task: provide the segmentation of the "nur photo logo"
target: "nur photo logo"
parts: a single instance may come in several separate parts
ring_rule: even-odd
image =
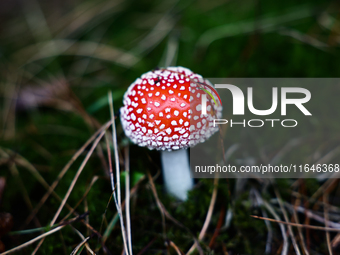
[[[247,106],[250,113],[259,116],[267,116],[272,114],[277,111],[279,104],[280,106],[280,112],[281,116],[287,116],[287,105],[293,105],[302,112],[305,116],[312,116],[311,112],[303,105],[311,100],[311,93],[308,89],[299,87],[271,87],[271,98],[267,99],[272,101],[269,109],[255,109],[254,102],[253,87],[247,87],[247,97],[245,98],[243,91],[238,86],[230,84],[215,84],[215,89],[226,89],[231,92],[232,100],[232,115],[239,116],[245,115],[245,101],[247,101]],[[282,127],[294,127],[298,125],[297,119],[287,119],[268,118],[264,119],[250,119],[248,120],[244,119],[240,122],[232,119],[213,119],[213,126],[219,125],[228,124],[232,127],[236,125],[246,127],[246,126],[253,127],[262,127],[267,123],[273,127],[279,122]],[[202,107],[201,108],[201,114],[207,114],[206,107],[207,107],[207,94],[210,96],[217,106],[217,101],[218,99],[222,105],[221,99],[216,92],[218,98],[216,99],[210,92],[203,88],[199,88],[208,93],[202,95],[201,100]],[[291,95],[295,93],[295,98]]]

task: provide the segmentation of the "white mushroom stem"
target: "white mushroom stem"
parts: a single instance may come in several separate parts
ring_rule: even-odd
[[[186,149],[179,149],[181,150],[169,151],[161,151],[161,158],[163,170],[163,176],[166,189],[167,192],[177,198],[183,201],[187,200],[187,192],[193,188],[193,180],[190,175],[190,169],[188,155]]]

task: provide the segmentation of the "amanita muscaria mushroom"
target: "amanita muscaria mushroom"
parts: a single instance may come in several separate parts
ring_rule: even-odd
[[[155,70],[145,73],[133,83],[130,86],[124,96],[124,107],[121,108],[121,122],[125,133],[135,144],[153,149],[161,150],[161,156],[163,168],[163,177],[167,191],[172,195],[181,200],[186,200],[187,196],[187,191],[193,187],[193,181],[190,175],[190,170],[188,156],[186,149],[206,140],[219,129],[213,126],[213,118],[217,119],[221,117],[221,113],[222,107],[219,100],[215,100],[218,96],[217,92],[209,85],[210,83],[199,75],[186,68],[180,67],[167,67],[169,68]],[[201,99],[202,94],[206,94],[206,110],[207,114],[201,114]]]

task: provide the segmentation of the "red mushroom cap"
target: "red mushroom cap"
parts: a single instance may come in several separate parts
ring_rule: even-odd
[[[144,74],[133,83],[130,86],[124,96],[124,105],[121,109],[121,122],[126,135],[136,144],[140,146],[146,146],[150,149],[165,150],[173,150],[190,147],[204,141],[217,131],[219,127],[213,127],[212,119],[221,117],[221,113],[222,107],[219,101],[217,106],[211,95],[218,99],[217,93],[209,84],[209,82],[186,68],[180,67],[167,67],[169,68],[151,71]],[[207,94],[207,114],[201,114],[201,96],[208,91],[210,95]]]

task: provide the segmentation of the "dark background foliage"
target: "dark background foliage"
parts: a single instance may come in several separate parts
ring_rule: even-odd
[[[34,171],[38,172],[50,186],[61,170],[76,152],[101,125],[110,119],[107,97],[108,90],[112,90],[115,110],[121,108],[123,94],[129,85],[142,74],[157,67],[172,65],[184,66],[206,77],[338,77],[340,69],[340,4],[336,1],[258,1],[254,0],[168,1],[141,0],[87,1],[17,1],[1,0],[0,5],[0,99],[1,106],[0,133],[0,176],[6,185],[0,185],[0,211],[10,213],[13,217],[12,232],[48,226],[60,204],[56,196],[50,196],[32,221],[26,221],[46,191]],[[159,153],[130,145],[130,160],[132,177],[137,180],[144,175],[132,200],[131,217],[133,248],[135,254],[163,254],[176,251],[165,243],[170,240],[186,253],[193,243],[192,235],[197,236],[202,228],[211,199],[213,180],[199,179],[187,202],[179,203],[164,193],[161,176],[154,180],[161,200],[171,215],[185,225],[189,232],[167,219],[164,239],[161,216],[146,177],[147,171],[156,176],[160,169]],[[265,254],[268,232],[273,236],[267,253],[278,254],[282,251],[283,240],[278,224],[272,223],[269,229],[264,221],[251,218],[252,214],[261,215],[261,210],[267,210],[256,203],[253,192],[257,192],[284,221],[273,186],[257,180],[238,181],[222,179],[219,183],[217,200],[208,230],[201,244],[204,254]],[[101,238],[79,221],[46,238],[37,254],[69,254],[81,241],[74,228],[86,236],[94,235],[88,244],[99,253],[121,253],[123,246],[119,223],[109,226],[116,212],[113,202],[109,203],[111,191],[107,170],[101,159],[107,156],[104,142],[104,156],[98,151],[92,156],[78,180],[67,204],[73,207],[81,199],[94,176],[99,176],[85,199],[75,211],[79,214],[90,212],[86,220],[101,235],[108,229],[112,231],[104,246]],[[286,203],[310,209],[323,217],[323,209],[328,208],[336,216],[339,212],[339,188],[337,182],[327,185],[314,179],[298,180],[278,179],[275,185]],[[294,228],[300,248],[304,242],[310,254],[326,254],[329,249],[325,232],[303,229],[303,241]],[[55,191],[63,199],[85,154],[83,153],[60,182]],[[17,246],[43,232],[39,231],[26,234],[22,232],[1,237],[7,249]],[[322,195],[319,202],[308,200],[322,186],[332,207],[324,207]],[[120,149],[128,143],[118,121],[117,128]],[[301,223],[316,225],[320,223],[302,214],[297,215]],[[17,253],[29,254],[36,248],[37,242]],[[330,234],[333,252],[337,252],[336,234]],[[69,213],[66,208],[61,213],[60,220]],[[230,223],[224,219],[227,214],[232,215]],[[290,244],[288,254],[294,254],[294,248]],[[292,213],[288,219],[295,221]]]

